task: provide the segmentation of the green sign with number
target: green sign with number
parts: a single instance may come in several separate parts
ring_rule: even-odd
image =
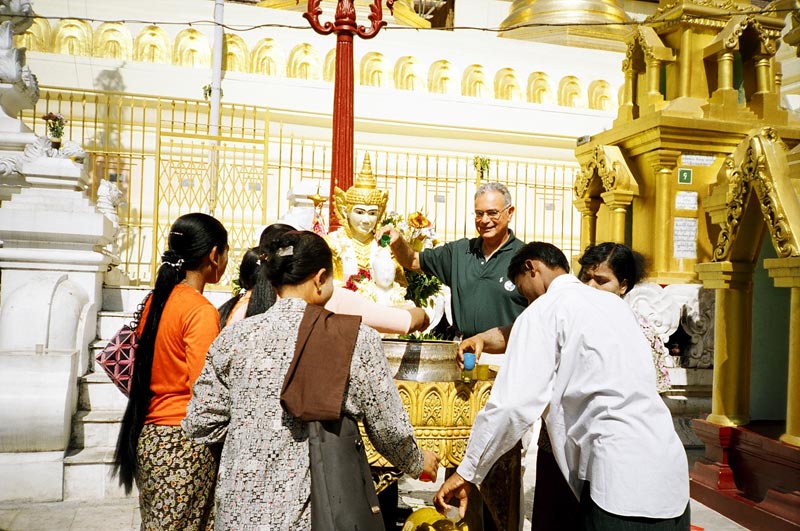
[[[693,170],[689,168],[679,168],[678,173],[678,184],[692,184],[692,174]]]

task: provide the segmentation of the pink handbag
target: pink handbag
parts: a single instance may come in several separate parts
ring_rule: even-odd
[[[104,349],[98,353],[96,359],[98,363],[104,370],[111,380],[125,396],[129,396],[134,366],[135,354],[138,343],[138,337],[136,333],[141,315],[146,303],[152,292],[150,292],[139,305],[134,315],[134,320],[129,324],[124,325],[111,339]]]

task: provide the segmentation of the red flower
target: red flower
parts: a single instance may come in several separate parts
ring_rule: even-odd
[[[371,275],[368,269],[359,267],[358,272],[350,276],[344,286],[344,288],[353,291],[358,291],[357,283],[363,280],[371,280]]]

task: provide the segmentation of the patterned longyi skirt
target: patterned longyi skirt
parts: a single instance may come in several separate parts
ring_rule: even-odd
[[[141,520],[141,531],[211,531],[214,526],[214,489],[219,460],[217,452],[207,446],[186,438],[180,426],[167,426],[146,424],[138,440],[136,482],[139,493]]]

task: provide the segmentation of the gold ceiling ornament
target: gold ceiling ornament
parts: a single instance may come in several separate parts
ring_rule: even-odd
[[[621,0],[514,0],[509,10],[509,16],[501,23],[501,29],[507,29],[522,24],[557,24],[574,23],[578,24],[605,23],[626,23],[629,19]]]
[[[500,26],[500,36],[520,39],[618,51],[624,51],[624,37],[631,29],[625,25],[631,21],[625,10],[622,0],[514,0],[509,10],[509,14]]]
[[[780,37],[780,31],[766,29],[757,21],[754,15],[738,15],[733,17],[726,25],[725,29],[721,32],[719,37],[723,39],[726,49],[738,49],[741,37],[745,30],[750,27],[756,32],[765,52],[773,55],[776,51],[775,41]]]
[[[763,220],[767,226],[777,254],[782,258],[800,255],[800,246],[797,230],[800,225],[800,199],[791,182],[787,158],[788,148],[773,127],[764,127],[744,140],[731,155],[727,157],[719,174],[711,198],[724,196],[726,208],[723,218],[719,224],[721,229],[714,249],[713,260],[717,262],[730,260],[736,239],[744,219],[751,191],[757,195]]]
[[[576,199],[583,198],[590,190],[590,186],[594,177],[599,177],[604,191],[608,192],[620,190],[633,193],[635,195],[639,195],[639,187],[630,170],[619,147],[610,145],[596,145],[592,151],[590,157],[581,163],[581,170],[575,181],[574,190]]]
[[[687,4],[710,8],[716,8],[731,11],[750,11],[758,9],[747,0],[694,0],[690,2],[680,1],[674,2],[658,7],[654,16],[668,12],[678,7],[685,7]]]

